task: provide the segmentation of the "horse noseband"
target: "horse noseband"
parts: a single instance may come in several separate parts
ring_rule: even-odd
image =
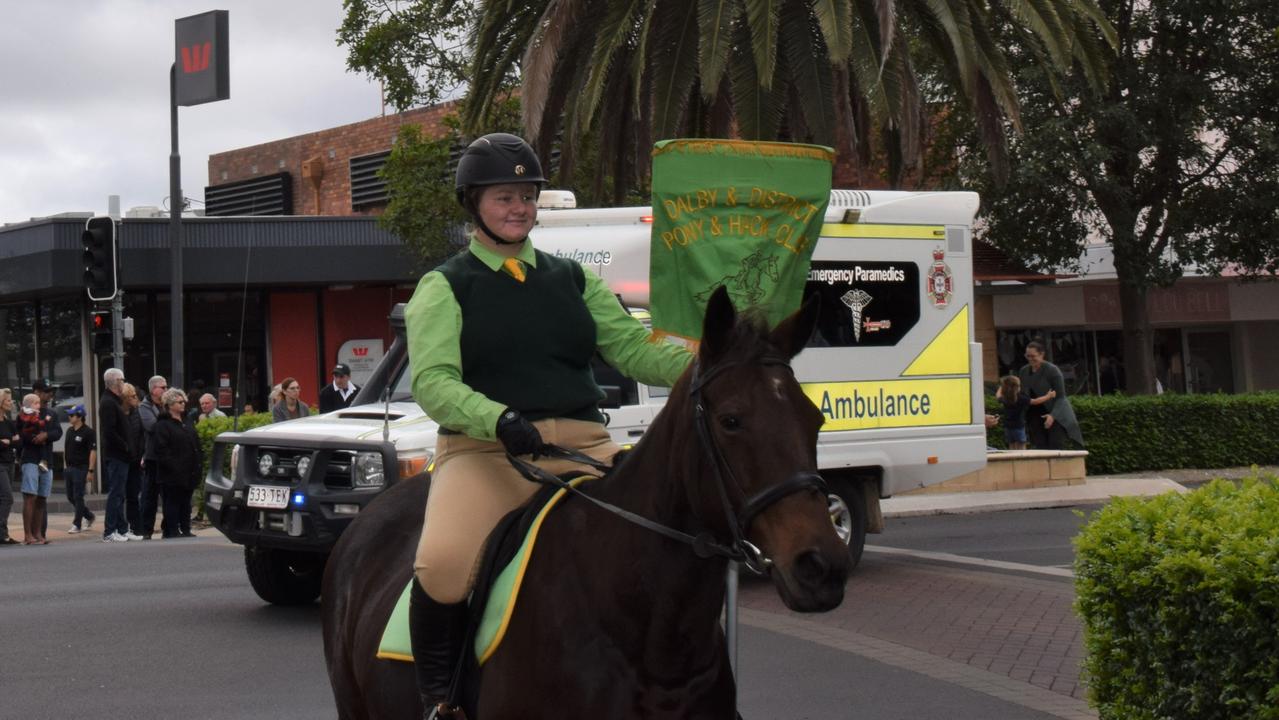
[[[749,530],[750,524],[755,517],[777,501],[791,494],[806,490],[818,492],[823,497],[827,495],[827,487],[825,481],[817,472],[803,471],[797,473],[784,482],[766,488],[748,500],[739,513],[738,521],[743,537]]]

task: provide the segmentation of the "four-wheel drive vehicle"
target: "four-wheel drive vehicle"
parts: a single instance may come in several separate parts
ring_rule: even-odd
[[[978,205],[975,193],[862,192],[835,190],[815,249],[806,291],[823,296],[818,330],[792,365],[806,392],[826,417],[818,445],[818,465],[829,486],[832,519],[857,562],[867,534],[883,530],[878,500],[906,490],[931,485],[981,467],[986,462],[978,344],[973,342],[971,224]],[[390,316],[396,340],[348,410],[218,436],[206,485],[207,511],[217,529],[246,548],[246,566],[252,585],[263,599],[278,604],[308,603],[317,596],[325,558],[342,531],[377,494],[399,480],[429,471],[438,428],[411,399],[402,306]],[[629,307],[647,307],[651,209],[641,208],[542,211],[532,239],[540,250],[576,259],[599,274]],[[661,408],[667,391],[628,381],[602,364],[596,373],[609,398],[604,402],[610,434],[621,445],[636,442]],[[222,472],[225,453],[230,452],[230,476]]]

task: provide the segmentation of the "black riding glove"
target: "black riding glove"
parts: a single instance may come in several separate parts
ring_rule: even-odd
[[[509,454],[516,456],[532,454],[535,460],[537,455],[545,444],[537,428],[514,409],[507,408],[501,415],[496,426],[496,435]]]

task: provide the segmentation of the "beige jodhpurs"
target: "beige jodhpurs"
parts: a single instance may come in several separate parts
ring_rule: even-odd
[[[466,600],[473,587],[487,537],[502,517],[529,499],[541,486],[524,478],[509,462],[501,443],[478,440],[461,434],[440,434],[437,445],[437,454],[425,514],[424,528],[418,544],[414,567],[416,576],[426,593],[438,603],[450,604]],[[611,439],[604,425],[592,422],[552,418],[533,422],[545,442],[579,451],[600,461],[609,462],[620,449]],[[564,460],[541,458],[534,464],[558,475],[576,469],[595,471]]]

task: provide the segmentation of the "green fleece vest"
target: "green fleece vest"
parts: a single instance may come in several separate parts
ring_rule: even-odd
[[[586,282],[580,264],[536,251],[537,268],[526,267],[526,280],[520,283],[503,271],[492,271],[470,252],[460,253],[437,268],[448,281],[462,313],[460,344],[463,382],[493,400],[518,410],[530,420],[557,417],[604,422],[597,405],[604,396],[594,379],[590,364],[597,344],[595,323],[582,296]]]

